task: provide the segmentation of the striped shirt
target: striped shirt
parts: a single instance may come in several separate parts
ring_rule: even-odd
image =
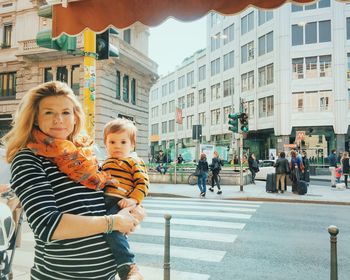
[[[31,271],[31,279],[46,280],[67,280],[76,279],[83,280],[88,279],[101,280],[114,279],[115,273],[115,262],[110,250],[102,234],[81,238],[61,240],[52,240],[52,236],[64,213],[86,216],[100,216],[105,214],[105,206],[103,192],[89,189],[84,186],[74,182],[58,170],[57,166],[43,157],[34,155],[29,149],[22,149],[15,157],[11,166],[12,179],[11,186],[15,191],[21,202],[26,214],[28,222],[34,234],[35,242],[35,250],[34,265]]]
[[[102,166],[102,170],[107,172],[111,174],[114,178],[118,179],[119,183],[118,187],[110,186],[105,186],[105,192],[115,194],[119,196],[136,199],[139,204],[148,193],[149,180],[146,167],[142,159],[135,157],[127,157],[121,159],[109,158],[104,162]]]

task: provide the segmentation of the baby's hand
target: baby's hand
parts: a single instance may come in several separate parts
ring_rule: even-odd
[[[137,201],[135,199],[131,198],[125,198],[121,199],[118,203],[118,204],[120,208],[124,208],[137,205]]]
[[[0,193],[6,192],[10,190],[10,185],[8,184],[0,184]]]

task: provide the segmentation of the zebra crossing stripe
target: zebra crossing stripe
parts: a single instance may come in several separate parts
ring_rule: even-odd
[[[223,242],[230,243],[234,242],[237,237],[237,235],[231,234],[226,234],[214,232],[193,231],[192,229],[191,231],[177,230],[171,229],[171,233],[170,233],[172,238],[180,238],[196,240],[202,240],[214,242]],[[141,227],[141,228],[133,233],[133,234],[138,235],[157,236],[164,237],[164,231],[163,229],[153,228],[147,228]]]
[[[207,280],[211,277],[209,276],[211,275],[188,272],[180,271],[171,269],[170,272],[170,279],[181,280]],[[164,280],[163,276],[164,270],[159,268],[147,267],[143,266],[139,266],[141,274],[143,275],[145,280]]]
[[[205,209],[205,211],[217,210],[227,212],[252,212],[250,213],[256,212],[256,209],[242,208],[237,208],[217,206],[211,207],[213,206],[208,206],[194,205],[196,206],[190,205],[181,205],[163,204],[161,205],[157,204],[150,204],[148,203],[143,205],[147,207],[147,209],[152,208],[160,208],[165,209],[163,208],[172,209]]]
[[[173,215],[194,216],[199,216],[212,217],[219,218],[223,217],[225,218],[246,219],[250,219],[252,215],[247,214],[235,213],[215,212],[211,212],[187,211],[183,211],[167,209],[156,210],[150,209],[146,209],[147,214],[148,213],[159,214],[163,214],[167,213]]]
[[[200,226],[207,227],[222,228],[237,229],[242,230],[246,224],[242,223],[228,222],[214,221],[202,220],[186,219],[182,219],[175,217],[171,219],[171,224],[176,225],[183,225]],[[154,217],[146,216],[145,220],[141,223],[141,228],[144,223],[159,223],[164,224],[165,220],[163,217]]]
[[[171,249],[170,253],[172,258],[177,258],[190,259],[199,261],[210,262],[220,262],[226,254],[226,251],[213,250],[209,249],[202,249],[191,247],[187,247],[171,245]],[[159,256],[163,256],[164,252],[164,245],[162,244],[147,243],[137,242],[129,242],[132,251],[136,254],[155,255]],[[210,256],[210,258],[207,257]]]
[[[206,202],[209,200],[189,201],[188,200],[182,201],[176,201],[170,200],[166,201],[160,200],[156,200],[152,198],[147,198],[143,201],[143,205],[147,205],[156,203],[157,205],[164,204],[173,204],[188,205],[209,206],[232,207],[241,207],[254,208],[258,208],[261,206],[257,204],[232,203],[234,202],[229,203],[213,202]]]
[[[220,204],[231,204],[236,202],[234,201],[236,201],[241,204],[254,205],[259,205],[264,203],[262,202],[256,201],[236,200],[219,200],[220,202]],[[214,202],[218,203],[218,199],[210,199],[204,198],[206,199],[200,198],[177,198],[173,198],[172,196],[171,201],[190,201],[207,202]],[[165,200],[170,201],[169,197],[147,197],[145,201],[150,200],[158,200],[160,201]]]

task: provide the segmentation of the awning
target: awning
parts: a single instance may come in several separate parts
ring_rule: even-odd
[[[268,9],[277,8],[286,2],[290,2],[302,4],[316,2],[313,0],[296,0],[292,1],[284,0],[79,0],[81,1],[70,2],[66,8],[59,4],[54,6],[53,11],[53,37],[55,38],[64,33],[71,35],[77,35],[87,28],[96,32],[100,32],[111,26],[113,26],[121,29],[129,26],[136,22],[140,22],[148,26],[155,26],[160,24],[170,16],[182,21],[192,21],[202,17],[211,11],[215,11],[225,15],[230,15],[238,13],[251,5],[259,8]]]

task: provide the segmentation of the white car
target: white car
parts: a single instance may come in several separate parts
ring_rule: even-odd
[[[275,160],[260,160],[258,165],[259,167],[259,172],[256,173],[256,175],[255,179],[258,180],[266,180],[267,176],[267,174],[271,173],[275,173],[275,168],[274,166]]]
[[[2,148],[0,148],[0,184],[9,184],[10,178],[10,165],[6,162],[5,157],[5,150]]]

